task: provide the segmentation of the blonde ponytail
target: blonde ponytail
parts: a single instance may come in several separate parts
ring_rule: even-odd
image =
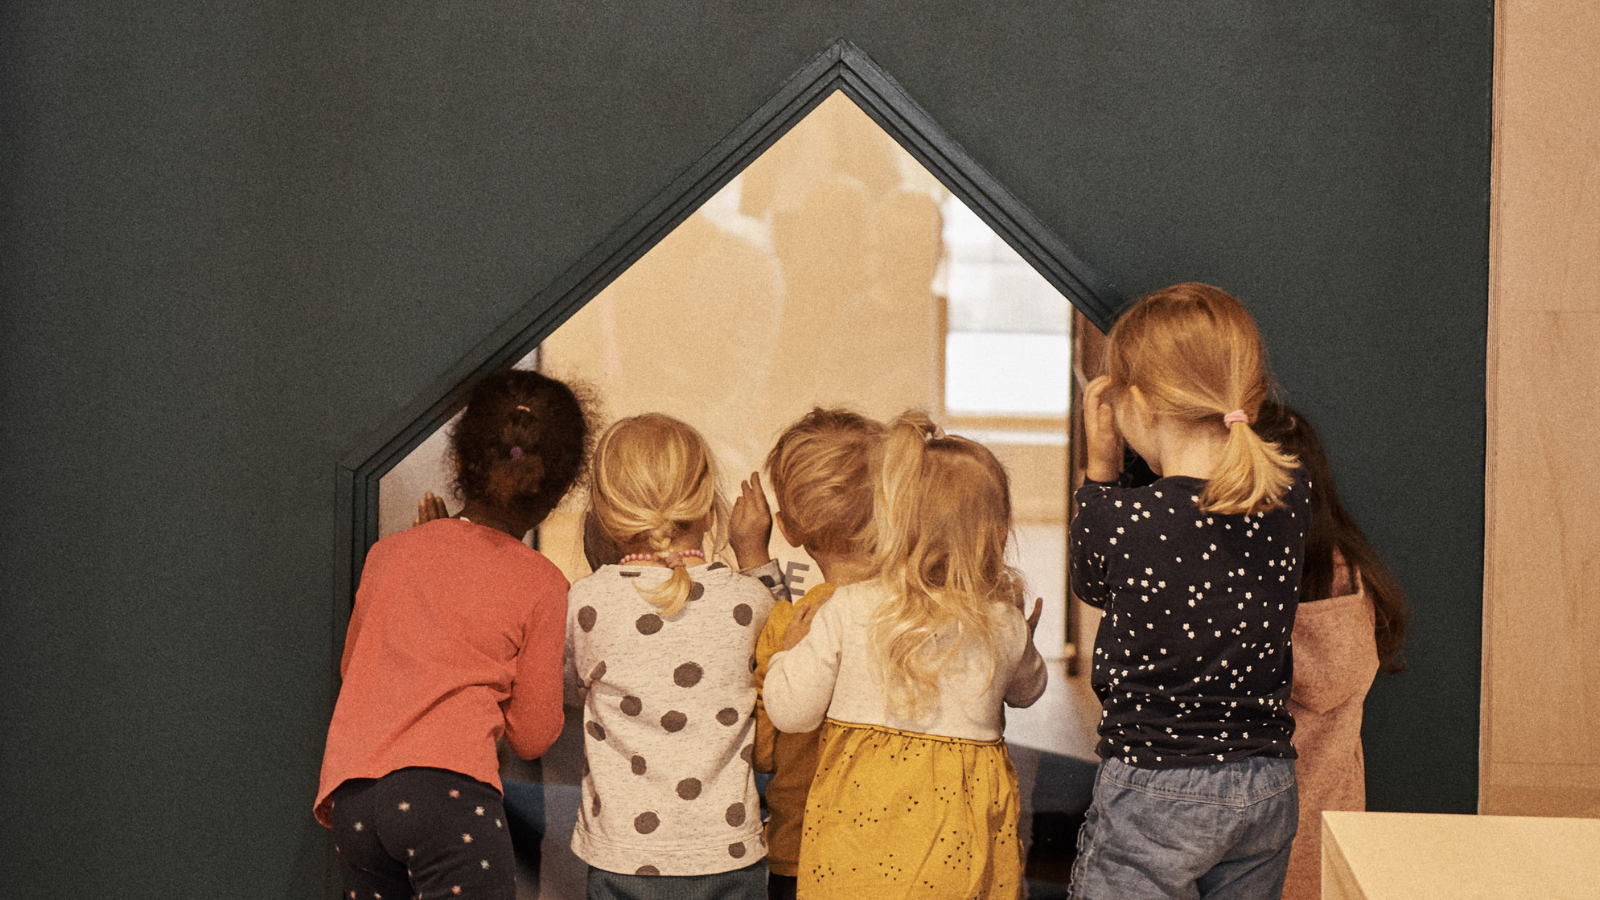
[[[654,552],[667,553],[673,541],[710,515],[712,554],[725,546],[728,507],[718,487],[714,460],[705,439],[691,426],[665,415],[647,414],[618,421],[599,440],[591,466],[593,471],[592,507],[596,522],[605,535],[618,545],[636,544],[643,539]],[[665,583],[650,590],[635,584],[641,595],[668,617],[678,614],[688,600],[694,582],[684,567],[673,567]]]
[[[1223,514],[1249,514],[1258,513],[1274,507],[1293,482],[1292,470],[1297,463],[1293,456],[1283,453],[1278,445],[1261,439],[1248,422],[1237,422],[1227,426],[1229,433],[1222,456],[1201,495],[1201,511]]]
[[[1223,453],[1201,496],[1200,509],[1221,514],[1253,514],[1277,507],[1292,482],[1296,460],[1256,434],[1250,425],[1271,388],[1262,342],[1254,321],[1238,300],[1215,286],[1192,282],[1172,286],[1145,296],[1119,319],[1107,339],[1107,369],[1115,388],[1138,387],[1154,413],[1191,423],[1215,425],[1229,430]],[[1243,413],[1245,421],[1238,421],[1234,413]]]
[[[946,437],[924,414],[913,412],[901,416],[891,427],[881,450],[873,513],[877,531],[874,560],[889,596],[875,616],[868,635],[893,707],[911,718],[921,717],[936,698],[940,671],[970,641],[990,660],[990,678],[1000,631],[999,604],[1015,604],[1021,580],[1003,561],[1011,523],[1009,480],[999,461],[980,444],[958,437]]]

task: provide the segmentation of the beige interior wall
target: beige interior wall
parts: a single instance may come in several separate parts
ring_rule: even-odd
[[[545,372],[590,383],[603,401],[606,421],[648,411],[668,413],[700,428],[722,464],[725,489],[758,468],[778,432],[814,405],[845,405],[880,419],[912,407],[931,409],[937,395],[938,325],[932,287],[941,252],[939,210],[942,186],[842,94],[834,94],[543,343]],[[587,572],[578,550],[574,508],[541,528],[542,547],[573,576]],[[810,564],[774,532],[774,552],[787,561]]]
[[[1600,816],[1600,478],[1592,456],[1600,441],[1600,65],[1600,10],[1592,0],[1504,0],[1496,4],[1495,96],[1490,265],[1487,504],[1480,810],[1491,814]]]

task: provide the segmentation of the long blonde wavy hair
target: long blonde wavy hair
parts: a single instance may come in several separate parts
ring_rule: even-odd
[[[655,553],[666,552],[674,540],[710,515],[711,556],[720,551],[727,541],[728,505],[719,488],[716,464],[706,440],[696,429],[681,421],[662,414],[646,414],[619,420],[601,438],[593,455],[591,501],[595,519],[608,538],[620,545],[630,545],[644,539]],[[652,590],[638,588],[643,596],[669,618],[679,612],[687,601],[693,581],[685,568],[676,567],[664,585]]]
[[[1153,413],[1192,423],[1210,423],[1229,432],[1223,455],[1201,494],[1200,509],[1223,514],[1252,514],[1276,507],[1291,484],[1297,461],[1274,443],[1262,439],[1252,427],[1272,387],[1264,347],[1253,319],[1237,299],[1214,286],[1190,281],[1149,293],[1120,317],[1110,333],[1106,348],[1108,373],[1118,394],[1135,385],[1146,398]],[[1242,409],[1249,421],[1225,426],[1224,415]]]
[[[959,437],[944,436],[924,414],[909,412],[894,421],[882,447],[873,505],[877,531],[874,561],[889,595],[871,623],[869,636],[893,708],[913,718],[922,716],[936,696],[939,671],[964,645],[981,646],[993,667],[1002,621],[997,614],[1000,604],[1015,605],[1021,594],[1021,578],[1004,560],[1011,524],[1010,481],[1003,466],[984,445]]]

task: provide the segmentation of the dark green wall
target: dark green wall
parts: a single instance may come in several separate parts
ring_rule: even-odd
[[[739,122],[834,37],[851,38],[1091,264],[1131,294],[1182,278],[1215,281],[1243,297],[1259,315],[1283,383],[1323,427],[1348,501],[1409,588],[1418,615],[1409,673],[1379,683],[1368,706],[1367,746],[1374,807],[1466,813],[1475,809],[1480,622],[1491,2],[1019,2],[749,2],[115,3],[15,0],[0,11],[0,282],[3,286],[0,605],[0,892],[7,896],[308,898],[320,895],[327,841],[309,816],[330,698],[335,462]]]

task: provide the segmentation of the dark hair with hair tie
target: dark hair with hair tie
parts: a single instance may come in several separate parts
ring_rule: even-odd
[[[504,368],[484,378],[470,393],[467,407],[450,432],[450,453],[456,465],[456,493],[463,500],[484,502],[500,508],[535,513],[540,520],[555,507],[584,472],[593,440],[593,430],[581,390],[536,372]]]

